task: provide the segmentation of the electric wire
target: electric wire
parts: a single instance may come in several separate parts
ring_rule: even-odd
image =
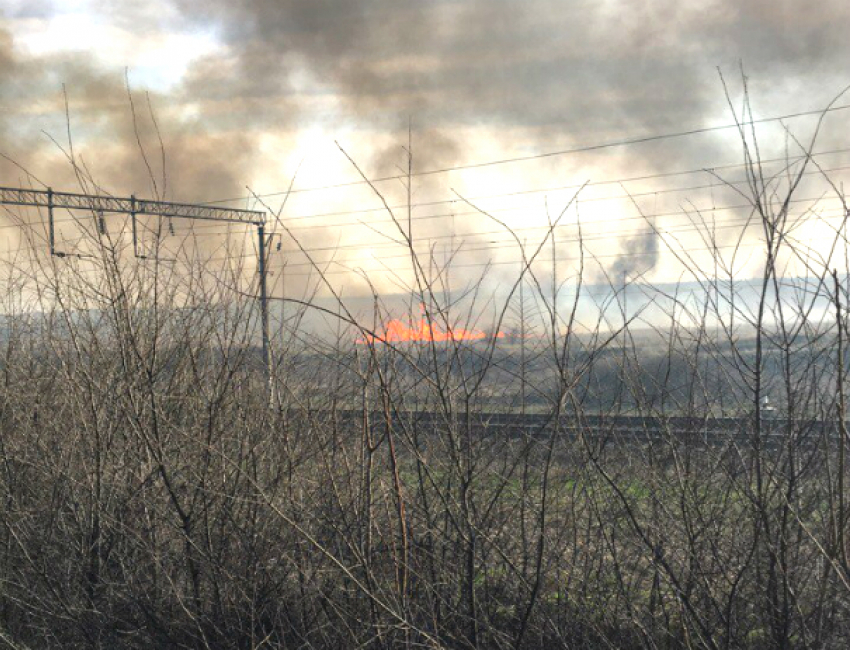
[[[307,188],[295,188],[284,191],[253,195],[259,198],[267,198],[289,194],[313,192],[367,184],[401,180],[409,178],[440,174],[456,171],[469,170],[588,152],[652,142],[732,129],[740,129],[758,124],[763,124],[809,116],[823,115],[848,109],[850,104],[842,104],[824,109],[805,111],[720,125],[693,128],[676,132],[649,135],[535,154],[490,160],[466,164],[419,171],[406,174],[394,175]],[[209,201],[206,205],[249,200],[254,197],[250,195]]]

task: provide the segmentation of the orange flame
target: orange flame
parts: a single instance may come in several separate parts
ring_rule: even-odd
[[[470,330],[461,328],[448,328],[445,332],[437,324],[429,324],[424,317],[417,322],[411,322],[409,325],[398,319],[391,319],[384,327],[384,335],[366,335],[365,339],[358,339],[355,343],[364,344],[378,342],[434,342],[457,341],[475,341],[487,339],[489,335],[481,330],[474,329]],[[492,336],[498,338],[504,338],[504,333],[498,332]]]

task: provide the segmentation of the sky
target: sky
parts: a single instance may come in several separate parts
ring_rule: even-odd
[[[404,291],[412,277],[398,229],[384,209],[382,196],[406,226],[409,215],[419,253],[455,262],[451,281],[460,288],[482,277],[495,287],[516,275],[520,259],[505,224],[533,249],[550,220],[565,210],[557,257],[562,279],[575,272],[577,225],[580,218],[597,283],[621,276],[673,283],[684,274],[659,231],[678,233],[673,240],[688,250],[706,247],[692,226],[696,209],[728,228],[719,234],[721,244],[735,241],[740,212],[722,209],[742,201],[724,182],[741,180],[741,145],[734,130],[723,129],[581,152],[550,154],[661,135],[697,131],[732,123],[741,106],[742,69],[747,76],[754,117],[765,118],[823,109],[850,83],[849,3],[845,1],[737,0],[694,1],[460,0],[148,0],[0,0],[0,186],[36,185],[76,191],[82,189],[68,162],[70,143],[97,183],[83,189],[228,205],[278,211],[288,186],[294,189],[281,213],[280,247],[271,260],[278,293],[305,290],[312,264],[300,249],[329,271],[335,287],[353,296]],[[760,151],[766,160],[799,153],[783,129],[808,138],[814,117],[759,124]],[[816,151],[850,149],[845,126],[849,112],[835,111],[826,118]],[[838,181],[850,158],[841,150],[821,159]],[[374,189],[357,181],[404,174],[410,164],[415,175],[409,193],[403,179],[376,182]],[[801,188],[802,198],[822,196],[825,189],[813,179]],[[824,231],[814,222],[799,237],[816,245]],[[800,202],[800,211],[836,207]]]

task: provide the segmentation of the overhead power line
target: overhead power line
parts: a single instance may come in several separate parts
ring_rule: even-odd
[[[764,246],[763,242],[746,243],[712,246],[703,246],[677,249],[677,253],[687,253],[736,249],[747,249]],[[515,260],[491,260],[484,262],[453,264],[449,267],[449,271],[460,268],[488,268],[493,266],[516,265],[524,264],[522,259]],[[648,251],[631,253],[614,253],[594,255],[587,255],[584,259],[615,259],[625,257],[649,257],[660,254],[658,252]],[[534,260],[538,263],[567,262],[576,262],[583,258],[575,257],[541,258]],[[322,270],[320,275],[357,275],[353,269]],[[320,272],[317,268],[307,272],[286,273],[286,277],[316,277]]]
[[[305,252],[309,254],[318,252],[357,249],[391,248],[403,245],[398,243],[382,241],[364,241],[344,245],[304,247],[304,251],[298,248],[286,248],[279,252],[290,255]],[[612,219],[603,219],[583,222],[582,226],[588,229],[594,226],[667,217],[687,217],[681,210],[666,212],[658,212],[628,216],[623,216]],[[417,240],[422,245],[429,245],[436,241],[452,239],[461,240],[490,235],[499,235],[510,236],[503,228],[495,229],[461,233],[454,233],[423,236]],[[750,208],[751,204],[745,203],[731,205],[715,206],[707,206],[703,208],[694,208],[704,213],[715,212],[725,212]],[[544,224],[537,226],[523,226],[512,229],[516,233],[523,233],[548,230],[549,226]],[[835,201],[835,198],[807,197],[809,198],[792,199],[789,204],[808,203],[816,201]],[[565,223],[557,227],[561,229],[569,227],[575,228],[577,224],[573,223]],[[476,211],[462,212],[458,215],[477,213]],[[508,208],[492,210],[491,212],[511,210]],[[612,235],[609,231],[606,235],[609,239]],[[617,231],[617,235],[628,234]],[[435,217],[442,217],[447,215],[442,214]]]
[[[285,264],[287,268],[307,266],[311,267],[331,264],[338,265],[351,264],[361,261],[369,261],[380,262],[392,259],[409,259],[411,252],[368,258],[338,260],[334,258]],[[617,232],[618,237],[631,238],[657,234],[662,235],[669,234],[673,235],[702,232],[706,230],[694,224],[669,229],[648,229]],[[457,254],[516,248],[516,244],[513,240],[508,239],[477,246],[458,249]],[[557,238],[557,244],[567,244],[589,241],[612,240],[612,233],[597,233],[592,235]],[[225,262],[256,257],[256,251],[246,251],[238,254],[207,258],[211,262]],[[748,222],[748,218],[740,218],[712,226],[713,230],[723,230],[737,227]],[[307,252],[307,254],[336,249],[330,248],[305,248],[304,251],[296,250],[283,251],[290,254]],[[837,213],[833,216],[818,215],[821,219],[826,218],[833,219],[846,217],[843,207],[829,211]],[[651,220],[664,215],[658,214],[643,214],[628,219]],[[516,230],[520,231],[535,230],[548,230],[549,226],[545,225]],[[632,253],[605,254],[606,258],[631,255]],[[742,205],[716,209],[725,210],[749,206]],[[814,199],[796,199],[791,202],[809,202]],[[752,222],[752,228],[762,224],[755,218]],[[364,244],[361,248],[372,248],[376,247]],[[504,234],[503,230],[489,232]],[[432,239],[439,239],[447,236],[437,236]],[[429,250],[421,254],[430,255]],[[479,236],[487,233],[474,233]]]
[[[747,181],[719,181],[715,183],[661,189],[635,193],[582,199],[582,203],[600,202],[669,194],[697,190],[712,189],[721,190],[726,185],[741,185]],[[604,180],[588,183],[587,187],[593,186],[616,185],[643,180],[701,173],[745,166],[744,164],[734,164],[669,172],[649,175]],[[386,212],[386,207],[370,208],[292,216],[287,218],[287,222],[295,222],[331,216],[342,216],[372,212]],[[488,199],[574,189],[579,189],[582,185],[569,185],[560,187],[529,189],[513,192],[470,197],[468,201],[476,201]],[[411,221],[422,221],[478,214],[478,210],[466,210],[459,212],[447,212],[412,216]],[[393,209],[463,203],[459,198],[417,203],[406,205],[389,206]],[[192,230],[211,235],[232,234],[232,230],[210,230],[221,227],[217,224],[196,225],[192,223]],[[290,226],[290,230],[298,230],[341,227],[359,224],[348,222],[337,222],[329,224],[303,225]],[[850,166],[839,166],[806,172],[806,175],[818,175],[822,172],[846,171]],[[814,157],[833,154],[850,152],[850,147],[820,152],[811,155]],[[526,206],[514,206],[507,208],[492,208],[487,212],[508,212],[526,209]],[[764,164],[789,160],[802,160],[805,156],[789,158],[777,158],[763,161]],[[64,223],[79,222],[75,217],[63,218],[55,217],[54,223]],[[21,224],[13,223],[0,225],[0,229],[18,228],[22,225],[29,227],[35,224]],[[607,220],[594,220],[593,224],[620,221],[620,217]],[[392,224],[392,219],[382,219],[369,224]],[[350,246],[360,246],[359,242]]]
[[[733,186],[747,183],[742,180],[661,189],[648,191],[582,199],[582,204],[650,197],[698,190],[720,190],[729,185]],[[379,224],[393,224],[392,218],[374,220],[366,224],[362,222],[336,222],[302,226],[296,225],[290,226],[288,230],[303,230],[363,225],[372,226]],[[480,214],[476,208],[461,211],[443,212],[405,217],[404,221],[425,221],[446,218],[452,218]],[[327,216],[358,214],[369,212],[386,212],[386,207],[297,216],[287,218],[287,222],[297,221]],[[375,243],[361,242],[316,248],[310,248],[310,252],[320,250],[337,250],[366,247],[391,247],[399,244],[384,241]],[[427,241],[441,239],[504,232],[501,230],[470,233],[453,233],[446,235],[429,236],[422,238]],[[590,227],[610,223],[617,223],[643,217],[615,217],[608,219],[594,219],[585,223]],[[829,172],[847,171],[850,166],[827,167],[804,173],[805,177]],[[216,225],[196,226],[195,230],[203,230],[204,235],[225,235],[232,234],[233,230],[208,230]],[[490,195],[483,197],[471,197],[469,201],[540,192],[548,190],[527,190],[522,192]],[[494,213],[515,212],[528,209],[526,205],[490,208],[487,212]],[[412,204],[411,207],[466,202],[456,198],[449,200]],[[706,210],[716,210],[739,209],[748,205],[735,205],[733,206],[715,206],[704,208]],[[587,185],[621,184],[631,179],[603,181]],[[657,213],[653,216],[664,217],[680,215],[682,211],[678,210],[673,212]],[[582,186],[566,186],[562,188],[553,188],[547,191],[562,189],[578,189]],[[680,174],[707,171],[702,169],[673,173]],[[299,249],[284,249],[284,253],[298,253]],[[391,206],[391,208],[405,208],[408,206]],[[522,226],[516,230],[526,230]],[[710,170],[716,170],[721,168],[715,167]],[[835,152],[850,151],[846,149]]]
[[[299,255],[305,252],[309,254],[350,249],[370,249],[399,247],[399,243],[382,241],[366,241],[345,245],[305,247],[304,252],[300,249],[287,248],[278,252],[289,255]],[[502,227],[498,229],[483,230],[467,233],[453,233],[423,237],[418,240],[423,246],[429,246],[439,240],[455,239],[461,241],[491,235],[509,236]],[[608,223],[620,223],[637,220],[642,221],[664,217],[688,217],[680,210],[668,212],[657,212],[618,217],[614,219],[606,219],[587,221],[583,226],[590,228]],[[727,212],[751,207],[747,202],[733,205],[696,207],[693,209],[704,212]],[[548,230],[549,225],[534,226],[518,227],[512,230],[518,233]],[[790,200],[792,204],[820,201],[834,201],[835,198],[809,197]],[[616,236],[631,237],[649,234],[647,230],[633,231],[618,231]],[[496,248],[488,244],[471,248],[465,247],[462,252],[478,251]],[[663,232],[687,232],[693,229],[687,226],[668,228]],[[407,257],[409,253],[401,255],[366,258],[366,261]],[[256,251],[246,251],[235,256],[241,258],[256,258]],[[24,227],[33,229],[36,224],[14,224],[4,227]],[[576,223],[564,223],[559,229],[576,227]],[[615,197],[601,197],[597,200],[628,198],[627,195]],[[489,243],[498,244],[510,243],[510,238]],[[212,257],[208,261],[222,261],[228,258]],[[513,208],[498,208],[490,211],[495,212],[515,209]],[[577,239],[563,238],[558,242],[566,243]],[[219,230],[219,234],[238,234],[231,231],[225,232]],[[304,266],[310,263],[296,263],[289,266]],[[585,235],[584,239],[589,241],[594,240],[592,236]],[[449,215],[431,215],[431,219]],[[320,265],[330,260],[320,260]],[[185,234],[190,237],[193,233],[189,231]],[[610,238],[610,234],[606,232],[605,237]],[[647,195],[656,194],[650,191]],[[204,235],[212,234],[204,231]],[[460,215],[467,213],[454,213]]]
[[[843,104],[824,109],[805,111],[727,124],[693,128],[681,131],[637,137],[534,154],[496,159],[461,165],[451,166],[394,175],[305,188],[294,188],[275,192],[221,199],[207,202],[208,205],[249,200],[254,197],[265,198],[300,193],[314,192],[381,182],[402,180],[411,177],[420,177],[458,171],[476,169],[594,151],[659,141],[768,123],[847,110],[850,104]]]
[[[476,201],[551,192],[557,192],[609,185],[621,185],[626,183],[672,177],[714,172],[746,166],[746,163],[741,163],[708,167],[694,168],[685,170],[611,179],[578,184],[540,188],[530,188],[508,192],[467,197],[469,201]],[[287,222],[335,216],[342,216],[375,212],[386,212],[387,208],[383,206],[366,208],[291,216],[286,218]],[[746,180],[738,181],[724,181],[718,180],[715,184],[649,191],[643,194],[659,194],[709,188],[722,189],[725,184],[735,185],[746,183]],[[463,202],[455,197],[446,199],[388,206],[393,210],[452,204]],[[794,162],[805,159],[806,155],[793,157],[761,160],[762,164],[770,164],[778,162]],[[850,148],[824,151],[812,154],[812,158],[827,155],[850,152]],[[826,171],[836,171],[848,169],[848,167],[838,167],[822,170]],[[605,196],[601,198],[583,199],[587,201],[605,200]],[[805,174],[819,174],[820,170]]]
[[[350,273],[354,264],[371,261],[380,263],[389,260],[410,259],[410,252],[371,258],[367,257],[363,258],[340,260],[333,259],[298,262],[286,265],[287,268],[320,266],[330,264],[347,268]],[[662,230],[655,230],[649,229],[617,233],[621,237],[630,239],[649,236],[680,235],[684,234],[706,232],[696,226]],[[452,255],[518,249],[516,242],[507,240],[501,242],[497,242],[464,248],[452,253]],[[762,226],[761,222],[742,218],[713,227],[713,232],[734,229],[744,226],[744,228],[756,228]],[[583,242],[602,241],[611,241],[611,234],[597,234],[592,236],[588,236],[558,239],[556,241],[557,245]],[[624,257],[635,255],[658,254],[657,250],[653,253],[637,252],[626,252],[589,256],[601,258]],[[829,218],[845,217],[843,210],[837,215]],[[481,263],[482,267],[490,262]]]

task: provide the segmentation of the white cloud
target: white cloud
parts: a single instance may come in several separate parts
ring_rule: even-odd
[[[93,11],[88,2],[76,2],[48,18],[22,18],[11,21],[16,47],[31,57],[46,57],[75,53],[86,53],[101,69],[114,71],[128,66],[132,83],[157,91],[167,91],[179,84],[191,63],[199,58],[216,52],[222,48],[212,33],[199,31],[175,32],[134,33],[110,21],[107,15]]]

